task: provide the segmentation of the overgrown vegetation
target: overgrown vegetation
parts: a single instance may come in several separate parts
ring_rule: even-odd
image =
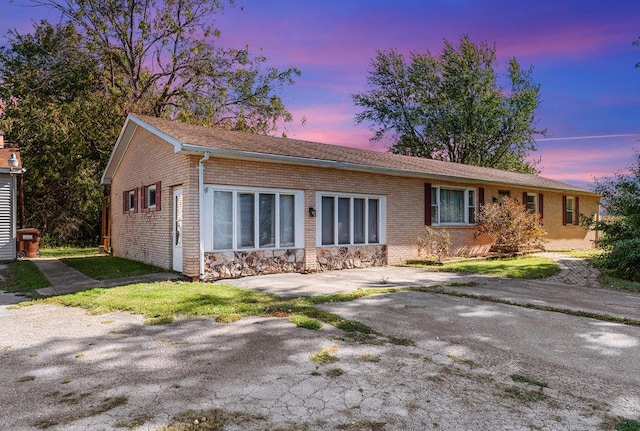
[[[417,264],[411,265],[425,268],[434,271],[457,272],[466,272],[484,275],[513,278],[535,279],[548,277],[556,274],[561,271],[557,264],[550,259],[539,256],[518,256],[520,257],[500,258],[481,260],[474,260],[448,263],[443,265],[431,265]]]
[[[443,229],[436,230],[426,225],[423,232],[423,234],[417,238],[418,255],[427,259],[431,259],[440,262],[449,255],[449,253],[451,242],[449,232]]]
[[[499,202],[494,202],[481,205],[476,220],[476,236],[487,235],[492,238],[494,242],[492,249],[504,253],[513,253],[523,250],[542,249],[546,233],[541,226],[539,214],[529,212],[525,205],[515,199],[506,196]]]
[[[602,208],[609,215],[598,220],[593,217],[582,216],[582,224],[586,227],[599,230],[603,234],[597,243],[605,251],[601,258],[600,266],[614,276],[633,281],[640,282],[640,150],[636,150],[633,163],[629,165],[627,172],[618,172],[612,177],[596,179],[594,190],[602,195]]]

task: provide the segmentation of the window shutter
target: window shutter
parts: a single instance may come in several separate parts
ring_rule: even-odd
[[[567,202],[567,198],[568,197],[564,196],[562,198],[562,224],[565,225],[566,225],[566,216]]]
[[[133,211],[134,213],[138,212],[138,196],[140,189],[141,188],[136,188],[134,194],[134,206]]]
[[[482,187],[480,187],[478,191],[478,196],[480,206],[485,204],[485,189]]]
[[[528,194],[525,190],[522,194],[522,203],[524,206],[526,210],[527,207],[527,202]]]
[[[540,193],[538,195],[538,208],[540,220],[541,224],[543,224],[544,213],[543,210],[543,195],[544,194]]]
[[[160,211],[161,209],[161,183],[160,181],[155,184],[156,186],[156,211]]]
[[[425,192],[424,201],[424,222],[426,226],[431,226],[432,224],[431,212],[432,204],[431,198],[432,196],[432,188],[431,183],[424,183],[424,194]]]
[[[574,212],[574,225],[579,225],[579,197],[577,196],[573,199],[575,199]]]
[[[127,205],[128,203],[128,193],[127,191],[123,191],[123,213],[127,213],[128,211]]]

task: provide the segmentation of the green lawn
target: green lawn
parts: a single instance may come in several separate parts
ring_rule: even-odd
[[[465,261],[449,263],[442,265],[433,265],[415,264],[410,266],[416,266],[435,271],[456,272],[466,272],[494,276],[513,278],[535,279],[548,277],[559,273],[560,269],[557,264],[550,259],[537,256],[524,256],[520,257]]]
[[[166,271],[164,269],[147,264],[118,257],[106,255],[69,258],[62,258],[61,261],[94,279],[100,280],[155,273]]]
[[[69,257],[86,256],[99,255],[99,250],[97,246],[95,247],[41,247],[39,251],[40,257],[61,258]]]
[[[364,290],[349,294],[310,297],[284,298],[272,294],[225,285],[206,283],[164,281],[166,282],[141,283],[105,289],[95,289],[47,298],[43,302],[69,306],[82,307],[96,313],[104,313],[120,310],[144,315],[150,323],[170,323],[176,316],[195,317],[211,317],[220,322],[232,322],[248,316],[268,316],[283,317],[304,316],[308,319],[294,319],[294,323],[306,327],[314,326],[308,320],[316,319],[343,329],[356,328],[358,332],[372,331],[363,325],[343,319],[336,315],[315,308],[315,304],[326,302],[345,301],[368,295],[398,291],[399,289],[381,289]]]
[[[1,289],[9,292],[22,293],[30,297],[37,297],[41,296],[35,290],[50,286],[49,281],[34,263],[28,260],[14,261],[8,264],[8,269],[4,271],[5,280]]]

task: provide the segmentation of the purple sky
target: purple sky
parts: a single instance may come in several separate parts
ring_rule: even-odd
[[[261,47],[270,65],[281,67],[296,66],[303,72],[296,85],[285,90],[284,101],[296,119],[286,127],[289,137],[384,151],[385,144],[370,144],[371,133],[365,124],[356,126],[353,119],[357,111],[349,95],[366,90],[367,72],[377,49],[396,48],[404,53],[441,51],[444,38],[456,43],[461,34],[468,34],[473,41],[495,42],[500,70],[504,70],[508,57],[515,56],[523,67],[534,66],[533,79],[541,85],[542,104],[538,111],[539,127],[548,129],[550,139],[537,141],[539,149],[531,158],[539,159],[543,176],[588,187],[594,177],[603,177],[623,169],[631,161],[634,148],[640,148],[640,70],[634,67],[640,60],[640,48],[631,45],[640,35],[640,0],[601,1],[597,0],[521,0],[333,0],[311,1],[289,0],[243,0],[244,9],[228,9],[217,19],[224,46],[250,46],[256,53]],[[30,31],[32,21],[51,14],[47,9],[28,8],[3,0],[0,4],[0,29],[17,28],[21,31]],[[300,120],[303,116],[308,120],[303,126]]]

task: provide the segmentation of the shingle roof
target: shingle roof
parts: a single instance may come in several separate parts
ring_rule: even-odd
[[[226,153],[228,157],[265,158],[291,163],[327,165],[328,161],[333,166],[339,168],[382,172],[387,174],[431,178],[446,179],[459,182],[469,181],[493,184],[506,184],[533,188],[571,191],[590,194],[594,193],[582,188],[536,175],[517,173],[495,169],[427,159],[321,143],[203,127],[159,118],[133,114],[129,118],[148,125],[171,137],[184,146],[191,148],[198,147],[204,151],[208,149],[219,150]]]

